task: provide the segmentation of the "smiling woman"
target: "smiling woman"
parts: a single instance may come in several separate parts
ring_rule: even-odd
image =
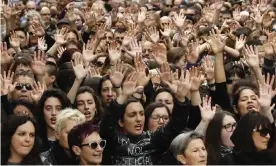
[[[1,165],[32,165],[41,164],[41,161],[39,155],[40,142],[37,133],[37,127],[36,123],[33,118],[26,116],[22,116],[12,115],[2,124],[1,137],[2,135],[1,142]]]

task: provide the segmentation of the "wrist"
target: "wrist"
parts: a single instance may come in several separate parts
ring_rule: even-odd
[[[180,96],[176,95],[175,96],[175,97],[178,101],[183,103],[184,101],[185,103],[185,97]]]
[[[212,80],[207,80],[208,85],[215,84],[215,79],[210,79]]]

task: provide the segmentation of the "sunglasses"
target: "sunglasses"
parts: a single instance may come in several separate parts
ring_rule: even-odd
[[[26,90],[31,91],[33,89],[31,84],[17,84],[15,87],[16,90],[21,90],[25,87]]]
[[[271,133],[271,130],[267,128],[265,128],[263,129],[258,130],[260,129],[256,130],[255,128],[253,131],[261,133],[260,134],[260,136],[264,137],[268,136],[266,135]]]
[[[106,144],[106,140],[102,140],[98,143],[96,142],[92,142],[87,144],[83,144],[80,146],[90,146],[92,150],[93,149],[94,150],[95,149],[99,146],[98,145],[102,148],[105,148]]]

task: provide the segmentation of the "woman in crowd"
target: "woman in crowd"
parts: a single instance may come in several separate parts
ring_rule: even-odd
[[[207,163],[207,152],[206,148],[204,144],[204,139],[202,135],[197,133],[193,131],[189,132],[183,133],[179,135],[173,140],[171,145],[169,149],[172,153],[176,160],[182,165],[206,165]]]
[[[224,111],[220,111],[222,112],[217,112],[214,117],[209,124],[206,132],[206,136],[205,143],[208,154],[208,165],[217,165],[221,158],[229,154],[231,154],[234,146],[230,138],[234,131],[236,126],[236,121],[233,116],[233,115],[228,112]]]
[[[228,155],[223,158],[220,164],[237,165],[276,165],[276,153],[269,151],[270,140],[274,141],[273,140],[272,135],[275,130],[274,124],[271,124],[270,120],[259,112],[254,111],[250,111],[250,112],[243,116],[238,123],[236,128],[234,132],[231,137],[233,144],[235,145],[233,153]]]
[[[66,108],[71,106],[71,105],[64,92],[60,91],[61,90],[51,89],[53,90],[48,90],[44,92],[38,104],[38,108],[36,112],[36,117],[38,121],[40,133],[43,144],[42,152],[47,150],[52,146],[56,139],[55,136],[55,130],[54,130],[57,119],[57,117],[62,109]]]
[[[86,121],[91,121],[95,124],[99,123],[101,119],[103,111],[102,108],[101,103],[98,97],[95,93],[93,89],[87,86],[83,86],[79,88],[77,93],[76,95],[75,104],[77,109],[85,115],[86,119]]]
[[[82,165],[97,165],[101,164],[102,161],[103,151],[106,145],[106,140],[101,139],[100,135],[99,134],[99,127],[94,125],[90,122],[89,121],[82,124],[76,126],[71,130],[70,131],[68,135],[68,142],[71,153],[77,158],[79,164]]]
[[[38,132],[38,128],[36,123],[34,119],[28,116],[10,115],[5,122],[2,123],[1,130],[1,165],[38,165],[42,164],[39,156],[41,143],[39,139]]]

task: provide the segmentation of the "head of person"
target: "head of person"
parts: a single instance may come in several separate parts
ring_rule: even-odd
[[[48,88],[52,87],[54,83],[56,80],[57,75],[57,71],[58,69],[56,64],[52,62],[46,62],[45,74],[44,75],[44,80],[46,84],[47,88]]]
[[[110,42],[114,39],[114,35],[112,31],[108,31],[105,35],[106,39],[106,43],[109,44],[110,44]]]
[[[40,11],[40,14],[45,25],[49,25],[51,21],[51,12],[49,8],[50,7],[44,6],[46,7],[42,7]]]
[[[234,111],[240,116],[242,116],[246,114],[250,111],[259,111],[260,107],[259,102],[258,104],[257,97],[259,96],[259,92],[257,86],[252,80],[246,79],[241,79],[234,84],[232,89],[233,103]]]
[[[69,150],[68,139],[68,134],[73,127],[77,125],[81,124],[85,122],[85,116],[79,111],[75,109],[67,108],[63,110],[62,110],[60,114],[57,117],[57,122],[55,126],[55,135],[61,147]]]
[[[207,129],[206,131],[206,135],[205,144],[207,149],[208,155],[208,164],[212,164],[213,165],[217,164],[220,160],[222,156],[221,155],[221,146],[228,147],[234,147],[234,145],[231,140],[230,138],[234,131],[236,126],[236,121],[233,117],[233,115],[226,111],[221,111],[216,113],[214,117],[209,124]]]
[[[26,5],[27,1],[25,0],[19,0],[16,4],[15,6],[18,11],[20,11],[20,15],[21,14],[24,12]]]
[[[153,50],[152,51],[153,44],[151,42],[147,41],[146,41],[142,43],[142,56],[144,61],[146,62],[152,60],[150,61],[154,60],[153,57],[150,56]]]
[[[18,28],[14,29],[14,31],[18,37],[20,42],[20,48],[23,48],[27,46],[28,44],[27,35],[26,31],[22,28]]]
[[[27,12],[32,10],[36,10],[36,5],[35,1],[31,1],[31,0],[27,2],[26,5],[26,10]]]
[[[19,53],[15,55],[14,59],[14,63],[11,65],[10,70],[15,73],[26,72],[33,73],[31,66],[32,62],[32,57],[30,56],[29,55],[30,52],[27,52],[26,54],[22,52],[23,53]]]
[[[158,89],[155,93],[154,100],[154,102],[161,103],[165,105],[169,108],[170,112],[171,113],[172,113],[174,105],[173,97],[172,92],[168,89],[164,88],[160,88],[162,89]]]
[[[122,28],[117,28],[114,33],[114,38],[118,43],[122,43],[123,40],[126,34],[126,29]]]
[[[28,116],[10,115],[7,120],[2,123],[1,130],[1,165],[5,165],[9,163],[13,163],[19,165],[24,164],[28,165],[32,165],[41,164],[41,161],[39,156],[40,148],[40,143],[38,135],[37,125],[34,119]]]
[[[149,105],[148,105],[146,109],[145,110],[145,124],[144,131],[149,130],[153,132],[155,132],[158,128],[163,126],[168,123],[168,122],[170,119],[170,115],[171,115],[170,111],[167,106],[161,103],[153,103]]]
[[[96,94],[93,89],[87,86],[83,86],[79,88],[76,95],[75,103],[76,107],[79,111],[85,115],[86,119],[86,121],[93,121],[94,124],[96,124],[100,121],[102,112],[102,108],[100,100]]]
[[[86,122],[82,124],[80,124],[71,129],[68,135],[68,142],[70,150],[79,160],[80,165],[96,165],[101,164],[102,161],[103,151],[106,145],[106,141],[102,139],[101,138],[99,134],[99,127],[95,125],[94,125],[90,122]]]
[[[178,161],[179,162],[184,165],[206,165],[207,163],[207,152],[204,144],[203,137],[203,136],[197,133],[192,131],[193,132],[189,132],[183,133],[177,136],[172,142],[169,149],[171,151],[173,155]]]
[[[185,65],[185,58],[187,54],[187,49],[182,47],[173,47],[173,48],[169,50],[167,54],[169,64],[170,63],[175,64],[180,67],[183,68],[187,67]]]
[[[255,152],[264,151],[268,149],[268,145],[270,140],[270,137],[272,133],[271,124],[268,118],[263,115],[259,112],[253,111],[251,111],[245,115],[240,119],[234,132],[231,137],[231,139],[235,146],[234,149],[239,151],[248,152]]]
[[[79,49],[75,48],[69,48],[71,49],[66,49],[62,54],[59,60],[58,65],[60,66],[65,63],[70,62],[72,61],[70,60],[74,60],[76,56],[81,55],[81,53]]]
[[[39,102],[38,105],[38,109],[36,113],[37,118],[40,128],[41,134],[43,141],[47,141],[48,139],[47,135],[47,131],[50,130],[54,131],[56,122],[57,121],[57,117],[60,113],[62,109],[69,107],[71,105],[65,93],[59,90],[53,89],[49,90],[46,90],[41,97]]]
[[[43,25],[43,23],[40,13],[34,10],[31,10],[27,12],[26,15],[27,22],[28,28],[31,24],[32,25],[35,23]]]
[[[66,37],[67,41],[74,41],[78,42],[79,41],[79,37],[78,32],[77,30],[71,28],[71,29],[68,30]]]
[[[101,99],[104,105],[108,105],[111,101],[117,97],[116,94],[115,90],[108,76],[103,76],[105,77],[102,77],[99,83],[99,90]]]
[[[31,73],[27,72],[19,72],[21,73],[16,73],[14,78],[14,82],[16,82],[15,88],[13,92],[12,91],[11,99],[14,100],[26,100],[30,102],[34,102],[33,101],[31,97],[31,94],[33,90],[34,77]]]
[[[144,129],[145,119],[144,110],[143,106],[139,101],[135,100],[128,100],[127,102],[122,109],[124,110],[121,114],[120,118],[118,122],[119,126],[123,129],[124,133],[127,134],[134,136],[138,136],[142,134]]]
[[[18,115],[23,115],[25,114],[30,116],[33,117],[33,113],[35,106],[34,104],[28,101],[24,100],[12,100],[11,103],[12,108],[13,112],[13,114]]]

